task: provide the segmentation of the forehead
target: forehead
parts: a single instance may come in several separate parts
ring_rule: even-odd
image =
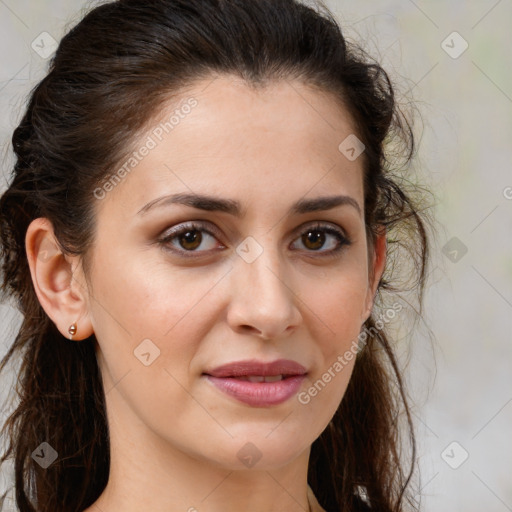
[[[170,119],[169,113],[176,113],[172,131],[180,131],[196,145],[201,136],[217,143],[235,146],[242,140],[244,148],[266,144],[271,147],[273,142],[284,147],[286,143],[297,141],[307,143],[307,147],[331,145],[343,134],[354,132],[353,123],[348,112],[332,94],[317,89],[297,81],[283,80],[271,82],[257,88],[236,77],[220,76],[198,82],[180,95],[179,99],[183,112],[175,100],[160,110],[150,124],[149,130],[153,131],[161,125]],[[194,108],[185,111],[185,103],[195,102]],[[206,135],[204,128],[217,127]]]
[[[283,202],[288,195],[294,200],[315,188],[318,194],[330,193],[334,187],[357,196],[362,194],[362,159],[348,160],[338,147],[348,137],[354,134],[353,124],[349,114],[333,96],[298,82],[284,80],[270,83],[263,88],[254,89],[241,80],[232,77],[222,76],[199,81],[178,96],[164,103],[132,147],[138,156],[124,162],[127,171],[122,181],[109,196],[129,195],[129,202],[141,207],[161,192],[207,192],[249,201],[263,194]]]

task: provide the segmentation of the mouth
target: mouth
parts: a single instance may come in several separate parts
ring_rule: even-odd
[[[219,390],[240,402],[256,407],[267,407],[283,403],[297,393],[307,374],[306,368],[295,361],[287,360],[278,360],[271,363],[251,360],[249,361],[240,361],[226,364],[203,373],[203,376]]]

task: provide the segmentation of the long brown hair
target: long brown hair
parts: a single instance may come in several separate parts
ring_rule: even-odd
[[[376,304],[384,305],[382,292],[398,291],[396,280],[405,249],[414,272],[413,287],[421,305],[429,253],[426,215],[414,198],[415,188],[409,180],[401,178],[415,152],[413,130],[397,101],[387,73],[360,48],[345,39],[334,17],[322,3],[317,10],[294,0],[118,0],[95,7],[62,38],[47,74],[32,91],[23,117],[11,140],[16,158],[10,185],[0,199],[2,295],[12,299],[23,316],[21,327],[0,366],[0,372],[15,353],[21,358],[16,389],[20,401],[4,425],[10,444],[1,461],[14,458],[16,504],[21,512],[81,512],[99,498],[109,478],[109,437],[104,395],[95,354],[96,336],[75,344],[64,338],[43,310],[34,291],[24,245],[28,224],[38,216],[50,219],[63,252],[82,256],[87,271],[87,257],[94,238],[94,191],[126,157],[137,134],[149,123],[162,103],[196,81],[217,74],[236,75],[255,87],[277,80],[295,79],[333,95],[353,116],[357,136],[363,143],[365,226],[371,255],[379,225],[387,226],[389,261],[379,285]],[[373,511],[394,512],[416,509],[410,485],[416,458],[413,424],[401,375],[389,335],[373,313],[364,326],[369,335],[358,356],[346,393],[330,424],[312,446],[307,480],[326,512],[353,512],[369,505]],[[57,460],[44,470],[30,456],[44,440],[59,454]],[[399,417],[405,417],[406,436],[401,435]]]

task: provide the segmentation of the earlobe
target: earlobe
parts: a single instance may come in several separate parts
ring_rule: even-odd
[[[26,252],[32,280],[36,295],[42,307],[48,316],[52,320],[63,336],[69,339],[80,340],[88,337],[94,332],[88,315],[87,298],[87,286],[77,277],[78,257],[70,257],[63,254],[56,239],[51,222],[45,218],[36,218],[28,227],[25,239]]]
[[[366,309],[364,317],[366,321],[371,314],[373,307],[377,289],[385,268],[387,251],[386,231],[384,226],[381,226],[378,232],[375,242],[373,256],[371,264],[370,280],[368,284],[368,291],[366,299]]]

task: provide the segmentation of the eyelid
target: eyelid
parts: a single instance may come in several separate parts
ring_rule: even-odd
[[[335,223],[330,221],[316,220],[307,221],[298,226],[294,231],[294,235],[303,233],[306,229],[322,229],[324,230],[331,229],[341,233],[348,241],[349,237],[345,229]]]
[[[207,221],[199,220],[191,220],[187,221],[181,222],[172,227],[167,229],[161,234],[159,238],[164,238],[187,229],[192,229],[199,228],[204,231],[216,236],[222,236],[222,232],[213,224]]]

